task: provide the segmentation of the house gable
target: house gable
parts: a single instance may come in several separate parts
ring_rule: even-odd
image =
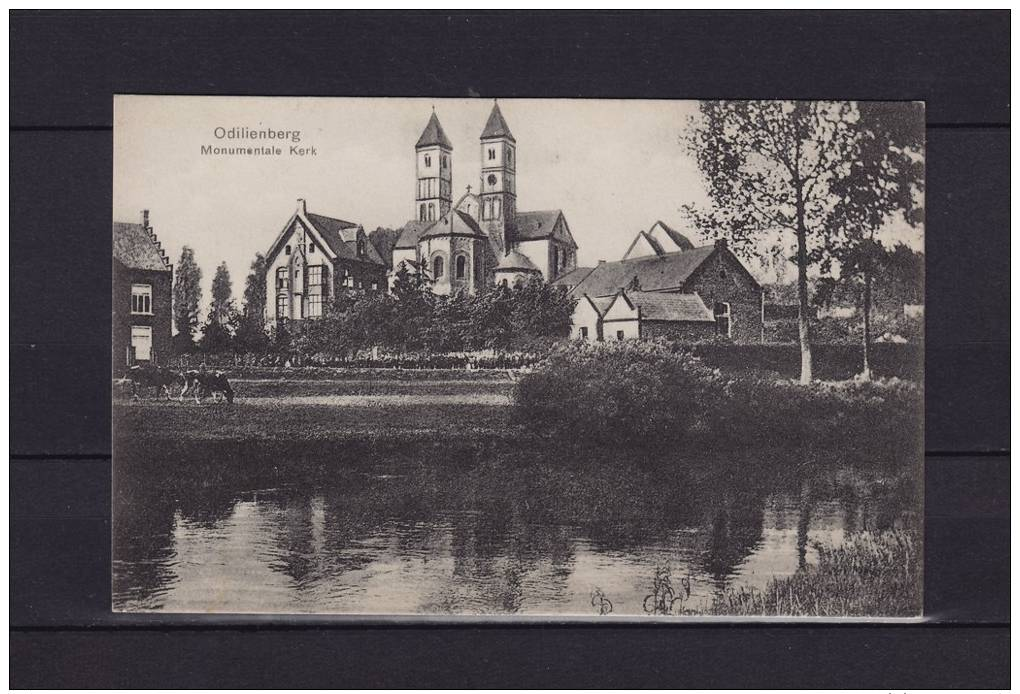
[[[603,315],[603,322],[640,320],[640,312],[637,306],[630,301],[625,292],[622,291],[617,293],[611,304],[608,307]]]
[[[635,238],[628,249],[623,255],[622,260],[627,260],[636,258],[655,256],[661,256],[664,252],[660,244],[651,237],[645,231],[640,231]]]
[[[691,250],[695,247],[688,237],[680,233],[667,225],[659,219],[647,232],[648,237],[658,244],[665,253]]]
[[[744,289],[760,292],[762,287],[738,257],[722,242],[717,242],[714,252],[694,269],[683,285],[686,290],[695,291],[698,285],[705,280],[706,274],[714,274],[720,279],[730,279]]]

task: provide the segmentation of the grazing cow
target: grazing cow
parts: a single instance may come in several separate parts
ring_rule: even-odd
[[[182,381],[182,374],[159,366],[143,365],[136,365],[129,368],[124,377],[131,383],[133,399],[139,399],[139,388],[155,387],[157,389],[156,396],[158,400],[160,394],[164,394],[169,401],[172,397],[170,387]]]
[[[215,399],[217,394],[222,394],[228,404],[232,404],[234,395],[228,380],[222,371],[210,372],[192,370],[185,372],[184,377],[185,385],[179,398],[182,402],[189,389],[194,395],[196,403],[200,402],[199,388],[208,393]]]

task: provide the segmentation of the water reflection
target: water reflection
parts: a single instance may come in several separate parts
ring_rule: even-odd
[[[307,468],[307,460],[267,452],[227,458],[194,453],[190,460],[178,452],[115,477],[114,604],[117,610],[274,612],[525,614],[547,613],[593,615],[591,592],[597,588],[614,603],[614,614],[640,614],[657,567],[670,566],[675,577],[690,577],[691,597],[684,605],[703,608],[733,584],[763,587],[771,577],[788,575],[815,560],[814,542],[840,542],[844,533],[899,524],[917,504],[913,490],[872,473],[847,472],[796,479],[680,474],[668,476],[617,461],[579,471],[538,464],[521,467],[475,461],[452,469],[395,454],[372,454],[355,467]]]

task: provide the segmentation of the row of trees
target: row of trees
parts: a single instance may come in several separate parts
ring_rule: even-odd
[[[262,253],[256,255],[246,279],[242,305],[239,310],[234,303],[231,277],[225,261],[217,267],[211,286],[211,300],[205,323],[201,325],[200,308],[202,297],[202,272],[195,259],[193,250],[185,245],[176,268],[173,289],[173,319],[177,333],[174,337],[174,350],[177,354],[192,352],[197,348],[212,353],[234,350],[250,352],[263,352],[269,347],[269,340],[264,319],[267,293],[265,280],[266,260]]]
[[[253,261],[245,285],[242,308],[238,310],[233,301],[230,275],[226,263],[220,263],[212,280],[212,296],[205,323],[200,325],[201,283],[202,275],[191,248],[185,246],[178,264],[174,287],[175,352],[184,353],[198,349],[210,353],[275,353],[344,358],[364,349],[376,347],[403,352],[425,351],[442,352],[521,348],[569,336],[572,312],[577,302],[562,288],[549,286],[538,277],[513,287],[491,286],[477,294],[435,295],[427,276],[398,271],[391,294],[344,294],[326,305],[322,319],[282,325],[268,332],[264,317],[267,297],[265,279],[266,259],[259,253]]]
[[[796,265],[802,384],[812,380],[809,269],[857,288],[863,317],[864,378],[870,378],[869,356],[872,279],[882,246],[877,234],[897,217],[913,228],[923,224],[924,161],[923,156],[924,117],[922,104],[848,102],[702,101],[699,115],[692,123],[685,140],[706,180],[709,204],[705,209],[691,205],[684,207],[695,224],[712,236],[726,235],[735,246],[791,260]]]
[[[331,303],[320,320],[302,322],[274,331],[274,342],[277,348],[301,355],[333,359],[346,359],[361,350],[376,348],[402,353],[417,352],[447,353],[485,349],[524,350],[568,336],[571,328],[571,317],[576,302],[563,288],[549,286],[538,277],[511,287],[496,285],[487,287],[477,294],[457,293],[450,295],[435,295],[427,278],[411,275],[402,269],[397,273],[392,293],[341,296]]]

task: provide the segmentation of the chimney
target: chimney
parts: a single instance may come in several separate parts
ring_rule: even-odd
[[[149,210],[145,208],[142,212],[142,224],[143,228],[148,229],[149,227]]]
[[[297,198],[297,212],[303,215],[307,214],[306,205],[304,198]]]
[[[728,247],[727,239],[723,238],[720,238],[715,240],[714,244],[716,248],[722,248],[724,249]]]

